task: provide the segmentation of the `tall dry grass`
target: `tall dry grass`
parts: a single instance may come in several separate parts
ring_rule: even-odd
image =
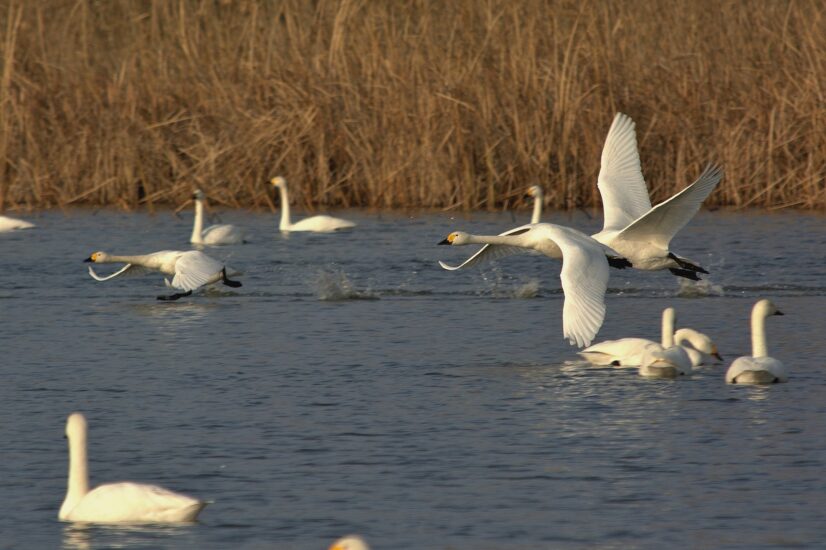
[[[633,2],[526,0],[383,1],[365,0],[271,1],[227,0],[7,0],[0,10],[2,41],[0,87],[0,207],[32,208],[74,204],[112,204],[127,208],[180,203],[197,183],[217,202],[230,206],[267,206],[266,180],[279,173],[288,177],[300,205],[491,208],[514,205],[527,185],[541,182],[554,208],[600,204],[595,183],[604,136],[616,110],[636,119],[645,175],[655,199],[661,199],[693,180],[707,160],[722,162],[727,175],[708,203],[739,206],[825,208],[826,197],[826,4],[819,0],[779,1],[680,0]]]

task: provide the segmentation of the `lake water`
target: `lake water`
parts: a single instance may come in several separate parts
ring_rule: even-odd
[[[710,269],[709,284],[682,287],[671,274],[612,270],[606,320],[596,340],[630,336],[659,337],[661,309],[674,305],[679,323],[711,334],[727,361],[750,351],[748,320],[752,303],[770,296],[786,316],[769,318],[769,350],[790,369],[790,383],[766,387],[726,386],[723,365],[705,368],[684,381],[644,380],[633,371],[586,367],[562,338],[559,263],[540,257],[512,257],[479,269],[445,272],[436,261],[459,262],[475,248],[435,246],[451,229],[493,234],[525,222],[529,214],[492,214],[340,212],[360,225],[349,234],[281,236],[271,213],[226,212],[222,220],[249,228],[250,244],[207,250],[242,272],[242,289],[221,288],[167,304],[154,298],[168,292],[158,274],[99,283],[90,278],[82,261],[95,249],[127,254],[188,247],[191,215],[78,211],[30,215],[38,229],[1,236],[0,307],[3,318],[0,399],[0,434],[2,438],[0,548],[168,548],[321,549],[343,533],[360,532],[375,549],[700,548],[815,547],[826,538],[826,364],[826,273],[824,216],[795,213],[700,213],[673,243],[673,249]],[[179,527],[83,527],[60,523],[56,516],[64,495],[68,456],[63,433],[66,415],[78,409],[88,417],[91,484],[126,479],[151,482],[212,501],[195,525]],[[602,217],[548,213],[545,218],[593,232]]]

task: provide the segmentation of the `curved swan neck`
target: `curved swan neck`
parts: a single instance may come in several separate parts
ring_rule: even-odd
[[[501,245],[518,246],[522,239],[520,235],[498,235],[494,236],[476,235],[468,234],[467,244],[480,244]]]
[[[539,223],[541,218],[543,197],[540,193],[534,197],[533,211],[531,221],[532,225],[533,224]]]
[[[281,206],[281,215],[279,227],[281,230],[288,229],[291,225],[289,199],[286,182],[278,187],[280,196]]]
[[[87,460],[87,444],[85,431],[79,433],[75,433],[69,440],[69,467],[67,489],[66,496],[60,510],[60,516],[64,518],[89,491],[89,482]]]
[[[667,308],[663,311],[662,322],[662,328],[661,345],[665,348],[671,348],[674,344],[674,336],[675,312],[673,308]]]
[[[766,340],[765,325],[765,321],[766,317],[765,313],[757,308],[756,307],[751,316],[752,354],[753,357],[764,357],[768,356],[768,352]]]
[[[203,202],[199,199],[195,199],[195,215],[192,234],[190,241],[193,243],[202,243],[203,225],[203,209],[204,211]]]

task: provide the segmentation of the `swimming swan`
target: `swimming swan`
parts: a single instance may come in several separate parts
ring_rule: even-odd
[[[674,344],[674,324],[676,317],[675,309],[670,307],[663,310],[662,333],[662,339],[660,344],[647,345],[642,352],[640,359],[639,375],[650,378],[675,378],[691,373],[692,363],[684,347]]]
[[[722,176],[722,169],[712,165],[707,166],[696,181],[667,200],[652,208],[641,169],[637,146],[634,122],[626,115],[617,113],[610,128],[602,153],[598,184],[604,211],[604,225],[602,231],[591,236],[600,242],[610,247],[632,262],[634,268],[644,270],[657,270],[668,269],[675,275],[693,280],[699,280],[698,273],[708,273],[705,269],[691,261],[669,251],[669,243],[679,230],[683,228],[698,211],[702,203],[718,184]]]
[[[221,245],[240,244],[244,242],[244,235],[243,230],[236,226],[229,224],[224,224],[212,225],[203,230],[203,215],[205,194],[199,189],[195,189],[193,196],[195,204],[195,214],[192,233],[190,242],[194,244],[217,245]]]
[[[220,282],[227,286],[235,288],[242,286],[240,282],[228,279],[225,264],[199,251],[179,251],[166,250],[143,255],[116,256],[100,251],[92,253],[84,262],[101,263],[127,263],[124,267],[110,275],[101,278],[89,265],[89,273],[96,281],[106,281],[120,276],[144,274],[148,271],[157,271],[174,277],[171,282],[165,278],[165,282],[168,287],[184,291],[167,296],[158,296],[158,300],[175,300],[189,295],[195,290],[205,285]]]
[[[330,546],[328,550],[370,550],[370,548],[364,539],[357,535],[348,535],[337,540]]]
[[[26,229],[35,227],[35,225],[29,222],[22,220],[5,216],[0,216],[0,232],[8,232],[16,230]]]
[[[684,347],[690,358],[693,367],[710,364],[714,358],[719,361],[723,361],[722,357],[719,353],[716,345],[710,337],[703,333],[690,328],[680,328],[674,334],[674,340],[676,344]]]
[[[535,224],[540,222],[542,212],[544,197],[544,193],[541,186],[537,185],[533,185],[527,190],[527,195],[534,198],[532,217],[530,223]]]
[[[601,327],[605,314],[604,294],[607,288],[609,263],[605,253],[613,252],[579,231],[567,227],[544,223],[521,226],[496,236],[482,236],[459,232],[450,233],[440,244],[458,246],[472,244],[482,244],[486,246],[457,267],[438,262],[446,270],[455,270],[474,265],[482,261],[494,259],[518,253],[537,251],[551,258],[562,259],[561,281],[565,297],[563,309],[563,334],[572,345],[587,346]]]
[[[158,486],[128,482],[120,482],[101,485],[90,491],[87,458],[87,422],[82,413],[71,413],[67,420],[65,433],[69,443],[69,468],[67,492],[58,514],[59,519],[65,521],[99,523],[164,523],[193,522],[208,503]]]
[[[727,383],[738,384],[767,384],[788,382],[788,374],[784,365],[778,360],[768,356],[766,340],[765,323],[766,318],[771,315],[784,315],[770,300],[761,299],[752,307],[751,320],[752,356],[744,356],[736,358],[727,370],[725,378]]]
[[[330,232],[355,227],[355,223],[350,221],[325,215],[318,215],[307,218],[293,224],[290,220],[290,211],[288,190],[286,179],[280,176],[272,179],[271,184],[280,191],[281,215],[279,228],[281,231],[294,232],[300,231],[313,232]]]

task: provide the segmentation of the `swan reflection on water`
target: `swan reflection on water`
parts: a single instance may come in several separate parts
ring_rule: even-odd
[[[174,547],[174,541],[170,538],[184,536],[190,534],[194,524],[171,524],[163,525],[159,524],[143,525],[133,524],[111,525],[80,523],[68,523],[63,529],[62,550],[90,550],[94,548],[128,548],[137,546],[146,547]]]

